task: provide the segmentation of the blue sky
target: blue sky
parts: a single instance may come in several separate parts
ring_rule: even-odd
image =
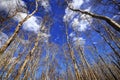
[[[90,20],[90,23],[87,23],[89,22],[83,19],[85,19],[85,15],[77,13],[72,12],[72,11],[67,8],[67,5],[64,0],[56,0],[52,1],[53,0],[46,1],[48,0],[40,2],[39,3],[39,11],[26,22],[23,25],[22,30],[27,33],[27,32],[32,33],[36,33],[40,26],[38,25],[40,24],[42,19],[45,15],[49,15],[53,23],[51,26],[50,31],[50,36],[49,40],[52,42],[56,43],[60,45],[64,45],[62,44],[66,43],[65,28],[65,19],[68,23],[68,30],[69,34],[75,34],[77,33],[73,32],[73,30],[79,33],[79,38],[83,38],[86,42],[85,41],[85,45],[90,45],[95,42],[96,43],[100,44],[99,43],[102,39],[100,35],[93,30],[92,29],[92,28],[90,27],[95,26],[95,28],[100,28],[101,32],[102,32],[103,28],[101,26],[103,25],[99,25],[99,23],[94,19],[89,16],[86,17]],[[108,3],[108,0],[103,0],[99,2],[98,2],[95,0],[72,0],[70,5],[74,7],[75,8],[79,9],[79,8],[84,10],[92,12],[98,14],[102,15],[107,16],[117,21],[120,19],[120,16],[114,14],[119,14],[118,7],[113,4],[112,5],[110,0]],[[27,12],[31,13],[35,8],[35,2],[31,9],[28,8],[32,5],[28,5],[35,0],[24,0],[20,2],[22,5],[27,7],[29,11]],[[16,23],[18,22],[22,19],[20,16],[21,14],[24,19],[25,13],[18,13],[18,15],[11,19]],[[4,6],[4,2],[3,4],[1,3],[0,11],[5,12],[10,11],[6,9],[7,5]],[[15,26],[9,30],[9,33],[7,30],[3,30],[6,34],[6,31],[8,35],[12,34],[14,32]],[[15,6],[17,6],[13,3],[14,4],[13,6],[11,2],[11,4],[9,7],[11,8]],[[107,24],[106,23],[102,21],[103,24]],[[76,35],[74,35],[72,38],[76,37]],[[103,31],[103,32],[105,35],[106,33]],[[89,37],[86,35],[89,34]],[[88,39],[91,38],[91,40]],[[46,4],[47,2],[47,6]],[[113,11],[114,9],[114,13]],[[110,26],[109,28],[111,28]],[[6,22],[5,23],[6,25]],[[90,25],[91,24],[93,25]],[[116,34],[117,36],[117,33]]]
[[[86,16],[89,19],[90,23],[87,22],[89,21],[84,20],[85,18],[85,15],[74,12],[73,12],[67,8],[67,5],[64,0],[60,0],[48,1],[47,0],[45,1],[39,2],[39,9],[37,13],[31,17],[28,21],[24,23],[21,29],[22,30],[26,33],[31,33],[29,34],[35,33],[35,35],[37,31],[40,27],[39,24],[40,24],[42,19],[45,15],[49,15],[52,21],[52,24],[50,29],[50,33],[49,33],[45,35],[50,35],[49,40],[51,42],[53,42],[57,44],[62,46],[63,45],[66,43],[65,26],[65,21],[67,21],[68,27],[68,31],[69,35],[73,34],[73,36],[71,38],[70,36],[68,37],[72,40],[76,40],[77,37],[81,39],[85,40],[85,46],[90,46],[94,43],[95,43],[99,46],[101,46],[98,49],[101,54],[103,52],[102,47],[104,45],[100,45],[102,41],[104,44],[104,41],[102,37],[96,32],[92,29],[92,26],[96,27],[95,28],[100,30],[105,35],[107,34],[103,32],[105,31],[104,30],[95,19],[90,17],[91,16]],[[111,0],[108,4],[107,0],[103,0],[100,2],[99,3],[95,0],[72,0],[70,5],[77,9],[81,9],[92,12],[98,14],[102,15],[107,16],[117,21],[118,21],[120,16],[114,14],[118,14],[119,14],[117,6],[114,6],[114,4],[111,4]],[[34,1],[35,0],[23,0],[21,3],[22,5],[27,7],[30,14],[35,8],[35,2],[31,9],[28,8],[32,5],[29,5],[30,3]],[[16,16],[11,19],[17,23],[22,19],[20,16],[21,15],[24,19],[25,13],[18,13],[17,16]],[[3,31],[8,34],[6,35],[11,35],[14,31],[15,27],[14,25],[8,32],[5,28]],[[7,12],[7,5],[5,6],[1,3],[2,8],[1,6],[0,10],[6,12]],[[111,52],[111,48],[106,45],[105,44],[106,48],[105,46],[106,51]],[[11,8],[15,6],[15,4],[12,6],[10,6]],[[103,24],[107,24],[106,23],[102,21]],[[76,31],[79,34],[77,35],[76,36]],[[114,13],[113,12],[114,9]],[[110,26],[109,28],[111,28]],[[5,23],[6,25],[6,22]],[[93,25],[90,25],[91,24]],[[117,33],[116,34],[117,36]]]
[[[67,6],[68,6],[64,0],[41,0],[41,2],[39,2],[39,5],[38,12],[37,12],[29,19],[22,25],[20,34],[18,34],[18,35],[22,42],[23,40],[23,44],[29,42],[28,38],[30,34],[32,37],[36,37],[41,27],[41,23],[43,19],[45,16],[49,16],[49,20],[47,21],[48,23],[50,19],[52,24],[50,27],[50,31],[49,33],[40,31],[43,36],[43,42],[45,42],[43,49],[42,59],[43,61],[47,54],[46,44],[47,41],[52,44],[57,45],[58,51],[56,51],[56,53],[55,57],[58,62],[59,66],[63,69],[55,69],[58,70],[62,70],[61,73],[66,68],[65,65],[65,59],[62,48],[66,48],[65,44],[66,44],[65,26],[65,22],[67,22],[68,26],[68,33],[70,41],[72,46],[75,51],[75,56],[78,62],[80,59],[76,50],[76,46],[82,46],[84,49],[85,56],[90,63],[94,62],[94,58],[93,54],[95,54],[97,57],[99,54],[102,55],[104,57],[108,56],[106,54],[114,53],[113,51],[103,38],[103,36],[105,36],[116,50],[116,51],[120,52],[120,50],[115,44],[115,42],[110,39],[109,35],[105,30],[103,26],[104,25],[108,27],[109,27],[110,30],[113,30],[114,34],[114,35],[118,37],[119,40],[120,36],[120,33],[116,31],[104,21],[102,20],[100,20],[100,21],[90,16],[75,12],[71,11]],[[85,10],[97,14],[109,17],[119,23],[120,23],[120,15],[119,17],[120,12],[117,6],[111,3],[111,0],[99,0],[99,3],[98,0],[71,0],[71,3],[68,4],[73,8]],[[35,5],[34,0],[20,0],[21,3],[20,4],[27,8],[22,10],[24,11],[22,12],[18,12],[14,17],[7,21],[3,23],[5,25],[0,24],[0,28],[2,32],[1,34],[0,32],[0,40],[2,40],[2,42],[0,45],[0,47],[4,44],[7,39],[12,35],[19,21],[20,21],[28,14],[26,13],[30,13],[35,9]],[[0,5],[0,12],[5,12],[4,17],[11,7],[12,9],[9,15],[10,15],[14,12],[14,8],[16,8],[16,4],[15,1],[17,0],[9,0],[12,1],[9,6],[4,3],[1,2]],[[15,56],[18,56],[18,52],[22,52],[22,49],[26,47],[21,44],[19,47],[21,49],[17,49],[15,53]],[[94,27],[98,30],[104,35],[102,36],[94,30],[93,29],[92,27]],[[15,24],[11,25],[10,25],[9,21],[11,22],[15,22]],[[29,46],[33,46],[34,42],[32,40],[31,42],[32,45]],[[23,39],[21,35],[23,33],[24,33],[24,37]],[[41,71],[37,73],[40,73],[43,68],[42,67],[39,70]],[[32,3],[33,2],[32,8],[30,4],[31,3]],[[3,29],[6,25],[8,27],[4,29]],[[50,54],[50,56],[48,57],[50,57],[54,54]],[[97,52],[96,53],[95,46],[97,50]],[[119,41],[117,44],[120,45]],[[5,39],[1,39],[4,37],[5,37]],[[27,49],[26,54],[28,51]],[[86,19],[87,17],[88,21]],[[69,63],[70,65],[72,64],[70,63]],[[27,10],[28,8],[28,12]]]

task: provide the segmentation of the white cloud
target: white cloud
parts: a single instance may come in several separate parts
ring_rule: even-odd
[[[28,14],[26,14],[30,12],[26,12],[27,10],[26,11],[24,7],[26,7],[25,2],[22,0],[0,0],[0,11],[5,11],[6,13],[10,12],[9,13],[8,15],[12,15],[14,11],[15,13],[16,9],[19,9],[17,8],[22,9],[18,12],[17,13],[13,18],[14,20],[19,22],[23,20]],[[23,29],[29,31],[34,31],[32,32],[36,33],[40,32],[41,35],[41,37],[40,37],[42,41],[47,42],[49,37],[50,37],[50,35],[45,33],[43,33],[38,30],[40,30],[42,18],[37,16],[33,16],[35,15],[32,16],[28,19],[26,19],[28,20],[24,22],[22,26],[23,26]],[[7,35],[6,35],[2,33],[0,33],[1,37],[0,35],[1,44],[0,42],[0,47],[3,45],[8,38]],[[49,5],[49,1],[47,0],[38,0],[41,1],[41,5],[46,9],[46,12],[49,8],[48,9]],[[24,41],[22,40],[22,42],[26,42]],[[4,36],[5,38],[6,39],[3,38]]]
[[[88,25],[92,22],[92,18],[88,16],[85,17],[85,15],[81,15],[80,18],[77,17],[73,19],[73,21],[72,21],[72,27],[75,31],[85,31],[87,29]],[[86,18],[88,19],[87,21]],[[88,21],[89,20],[89,22]],[[91,22],[89,23],[89,22]]]
[[[25,8],[24,10],[22,6],[26,6],[24,2],[25,1],[19,0],[0,0],[0,10],[5,10],[7,14],[8,11],[10,16],[11,15],[13,14],[13,11],[14,13],[17,8],[23,9],[23,12],[22,9],[20,13],[19,11],[13,18],[14,20],[18,21],[18,22],[23,20],[27,15],[27,13],[24,13]],[[39,31],[40,25],[40,19],[37,19],[41,17],[33,16],[28,19],[28,20],[23,23],[23,29],[28,31],[32,31],[36,33]]]
[[[80,20],[79,22],[78,18],[74,18],[73,23],[72,21],[72,26],[75,31],[85,31],[87,27],[88,23],[87,25],[88,22],[84,20]]]
[[[80,47],[78,46],[83,47],[84,47],[86,40],[82,37],[77,37],[74,32],[73,32],[69,34],[70,38],[71,38],[72,42],[75,47]]]
[[[85,43],[85,39],[84,39],[81,37],[73,37],[73,43],[75,46],[79,46],[83,47]]]
[[[73,22],[72,23],[73,28],[79,26],[79,22],[81,22],[77,19],[79,18],[74,18]]]
[[[47,10],[47,12],[51,10],[51,6],[50,5],[49,0],[39,0],[41,4],[41,6],[43,6],[45,10],[46,12]]]
[[[40,22],[37,22],[42,20],[38,19],[39,18],[35,16],[31,16],[28,20],[23,23],[23,29],[29,31],[34,31],[36,34],[38,32],[41,26],[40,27]],[[24,19],[27,15],[26,13],[18,12],[16,16],[14,16],[14,19],[18,21],[20,21]]]
[[[81,20],[79,24],[78,31],[85,31],[88,25],[89,25],[87,21],[83,20]]]
[[[63,21],[66,22],[71,23],[72,20],[72,25],[71,25],[74,30],[77,31],[85,31],[87,28],[89,24],[89,23],[86,19],[85,16],[85,15],[74,12],[67,7],[65,10],[65,14],[63,18]],[[69,5],[75,9],[80,9],[80,8],[84,2],[88,2],[90,0],[73,0]],[[89,20],[91,23],[92,19],[92,18],[88,16],[86,16]],[[84,10],[86,11],[90,11],[91,7],[89,7]],[[77,17],[76,18],[76,16],[77,16]]]
[[[23,2],[25,1],[19,0],[0,0],[0,10],[5,10],[7,14],[9,11],[9,15],[10,15],[14,14],[12,13],[15,12],[16,9],[21,9],[26,10],[22,8],[23,6],[26,7],[25,3]]]
[[[65,14],[63,18],[63,21],[66,22],[67,22],[73,18],[76,13],[75,13],[72,11],[67,7],[65,10]]]
[[[69,34],[70,37],[74,37],[75,35],[75,33],[73,32]]]
[[[79,9],[80,7],[84,2],[84,0],[73,0],[71,4],[73,7]]]

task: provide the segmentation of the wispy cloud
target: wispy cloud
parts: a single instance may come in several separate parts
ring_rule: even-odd
[[[23,20],[28,14],[29,12],[25,9],[27,8],[23,8],[27,6],[26,5],[24,1],[22,0],[0,0],[0,11],[5,11],[7,14],[9,12],[8,16],[9,15],[13,15],[13,12],[17,11],[15,10],[17,9],[21,11],[18,11],[14,17],[12,18],[16,21],[19,22]],[[28,20],[24,22],[23,25],[22,24],[24,30],[31,31],[37,34],[40,33],[41,37],[40,35],[41,38],[40,39],[45,42],[47,42],[49,37],[50,37],[50,35],[46,33],[40,32],[41,25],[42,19],[40,16],[33,16],[35,15],[31,16],[31,17],[27,19]],[[50,7],[49,2],[48,0],[43,1],[45,0],[39,0],[41,4],[41,6],[43,6],[47,12],[49,9],[49,5]],[[0,35],[1,44],[0,42],[0,47],[3,45],[8,38],[7,35],[3,34],[5,33],[0,33],[1,37]],[[5,38],[6,39],[3,38],[4,36]]]
[[[50,5],[49,0],[39,0],[42,7],[43,6],[45,10],[45,11],[49,12],[51,10],[51,6]]]
[[[67,7],[65,10],[65,14],[63,18],[64,23],[65,22],[69,22],[69,20],[70,20],[74,17],[76,13],[75,13],[72,11]]]
[[[75,12],[74,12],[67,7],[65,10],[65,14],[63,18],[63,20],[64,22],[72,23],[71,27],[75,30],[78,31],[85,31],[87,28],[89,24],[87,20],[86,21],[85,17],[89,18],[90,21],[92,21],[92,18],[91,20],[89,16],[82,15],[84,14],[79,14]],[[75,9],[80,9],[80,8],[84,3],[85,1],[88,2],[90,0],[87,0],[83,1],[85,0],[72,0],[71,4],[70,2],[69,5]],[[84,10],[89,11],[90,11],[91,7],[89,7]],[[72,21],[73,22],[71,22],[71,21]]]
[[[83,47],[84,47],[84,46],[86,42],[86,41],[83,37],[77,36],[76,36],[74,32],[73,32],[69,34],[70,40],[71,38],[73,45],[76,47],[80,47],[78,46]]]
[[[23,6],[26,6],[24,2],[25,1],[19,0],[0,0],[0,10],[5,10],[7,14],[9,11],[9,15],[10,15],[14,14],[12,13],[15,12],[17,8],[19,9],[20,7],[21,11],[22,12],[18,12],[13,18],[15,20],[19,22],[20,21],[24,19],[22,18],[24,18],[29,14],[25,13],[24,9],[25,10]],[[40,24],[41,18],[36,16],[33,16],[31,17],[26,21],[23,23],[23,29],[28,31],[32,31],[36,33],[37,32],[38,32],[40,28]]]
[[[84,20],[79,21],[78,18],[74,18],[73,23],[72,21],[72,26],[74,30],[79,31],[83,31],[87,28],[88,22]]]
[[[0,0],[0,10],[4,10],[8,13],[9,11],[9,14],[13,14],[13,11],[14,13],[16,9],[21,9],[19,8],[23,9],[20,7],[24,7],[22,6],[26,7],[25,3],[23,2],[25,1],[19,0]]]
[[[34,31],[36,34],[38,32],[41,26],[40,24],[42,19],[39,17],[35,16],[31,16],[28,20],[23,23],[23,29],[29,31]],[[16,14],[17,15],[12,18],[16,20],[19,21],[20,21],[24,19],[27,15],[26,13],[19,12]]]
[[[79,46],[84,47],[85,43],[85,39],[84,39],[81,37],[73,37],[73,43],[75,46]]]
[[[84,0],[73,0],[71,4],[73,7],[79,9],[80,7],[84,2]]]

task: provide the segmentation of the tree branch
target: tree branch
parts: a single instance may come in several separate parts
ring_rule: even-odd
[[[20,30],[20,28],[24,22],[28,20],[33,14],[35,14],[38,9],[38,4],[37,0],[36,1],[36,7],[34,11],[30,14],[26,16],[23,20],[19,22],[13,34],[6,42],[0,49],[0,54],[4,54],[3,53],[11,43],[16,37],[18,34]]]
[[[120,25],[113,20],[108,17],[99,15],[86,11],[79,9],[74,9],[69,6],[68,7],[69,9],[76,12],[80,12],[80,13],[88,15],[94,18],[104,20],[105,21],[110,25],[117,31],[120,32]]]

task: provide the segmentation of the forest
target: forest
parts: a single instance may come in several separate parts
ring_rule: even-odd
[[[0,80],[120,80],[120,0],[0,0]]]

